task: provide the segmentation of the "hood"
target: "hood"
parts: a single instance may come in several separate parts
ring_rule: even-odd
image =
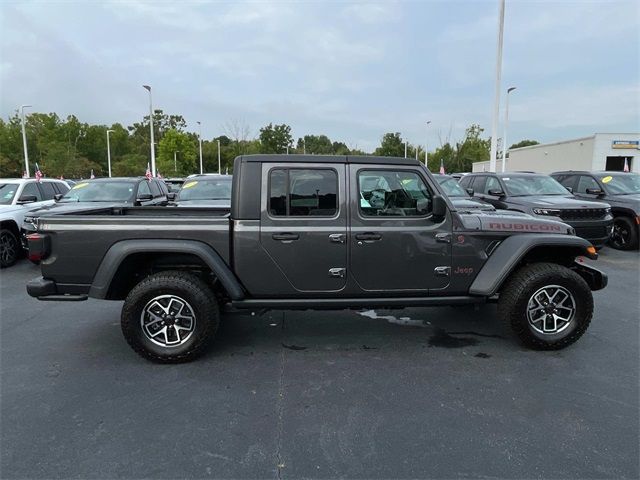
[[[509,203],[524,205],[531,207],[568,209],[591,208],[608,208],[610,205],[600,202],[578,199],[572,196],[556,195],[539,195],[535,196],[515,197],[509,197]]]
[[[25,205],[12,205],[8,204],[10,205],[0,205],[0,214],[8,214],[17,211],[24,211],[26,210]]]
[[[637,211],[640,210],[640,194],[620,195],[607,195],[604,201],[610,200],[616,203],[629,205]]]
[[[477,209],[489,211],[495,211],[495,209],[492,205],[472,198],[458,197],[448,197],[454,206],[458,210],[473,210]]]
[[[210,207],[227,208],[231,208],[230,199],[225,199],[223,200],[178,200],[175,202],[175,206],[180,207],[197,207],[206,208]]]
[[[60,214],[71,213],[100,208],[107,208],[119,206],[130,205],[129,203],[121,202],[61,202],[31,210],[25,216],[32,217],[37,217],[49,214]]]
[[[550,233],[574,235],[574,230],[571,226],[559,221],[551,220],[520,213],[502,210],[498,210],[494,212],[479,211],[460,216],[465,228],[478,231],[513,233],[541,233],[548,234]]]

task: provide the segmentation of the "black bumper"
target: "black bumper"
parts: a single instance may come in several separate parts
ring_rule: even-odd
[[[86,300],[89,296],[84,292],[89,290],[85,285],[72,285],[64,284],[60,285],[53,281],[42,277],[38,277],[28,282],[26,286],[27,292],[30,296],[39,300],[62,301],[81,301]]]
[[[603,272],[589,265],[587,265],[579,261],[576,261],[572,269],[578,273],[587,283],[592,291],[595,291],[603,289],[608,285],[608,276]]]
[[[575,229],[576,235],[589,241],[593,245],[597,247],[602,247],[609,240],[613,225],[613,219],[608,220],[573,221],[562,220],[563,222],[568,224]]]

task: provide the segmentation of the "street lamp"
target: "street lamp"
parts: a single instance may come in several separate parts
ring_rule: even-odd
[[[156,176],[155,153],[154,137],[153,118],[152,96],[151,91],[151,87],[148,85],[142,85],[147,90],[149,94],[150,110],[150,137],[151,159],[151,168],[152,176],[154,177]]]
[[[496,172],[497,148],[498,122],[501,91],[502,50],[503,51],[504,24],[505,8],[505,0],[500,0],[499,20],[497,46],[496,70],[494,108],[492,122],[490,157],[490,172]]]
[[[220,141],[218,138],[217,143],[218,162],[218,174],[221,174],[221,158],[220,145]]]
[[[179,153],[179,151],[174,151],[174,172],[177,172],[177,153]]]
[[[25,124],[25,120],[24,109],[32,105],[21,105],[20,109],[21,111],[22,132],[24,152],[25,170],[27,179],[30,175],[29,168],[28,153],[26,135]]]
[[[202,147],[202,141],[201,126],[201,122],[197,120],[197,124],[199,125],[199,148],[200,168],[200,174],[203,174],[203,166]]]
[[[404,158],[407,158],[407,147],[408,142],[409,141],[405,140],[404,145]]]
[[[114,130],[107,130],[106,134],[107,138],[107,143],[108,163],[108,176],[110,177],[112,176],[111,167],[111,162],[110,143],[109,134],[114,132]]]
[[[426,136],[425,139],[425,166],[427,165],[428,155],[428,138],[427,140],[428,134],[427,132],[427,138]],[[428,127],[431,123],[431,121],[427,121],[426,124],[426,130],[428,130]]]
[[[504,129],[503,137],[502,160],[502,172],[505,172],[507,153],[508,153],[507,132],[508,122],[509,100],[509,94],[517,88],[515,87],[509,87],[507,90],[505,110]]]

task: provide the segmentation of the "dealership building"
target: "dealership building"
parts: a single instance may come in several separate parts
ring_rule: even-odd
[[[623,171],[626,162],[630,171],[640,172],[640,133],[617,134],[597,133],[588,137],[518,148],[509,151],[505,171],[533,171],[541,173],[548,173],[564,170],[577,170],[598,171],[602,170]],[[473,172],[489,171],[489,161],[473,163]],[[497,172],[502,170],[501,159],[497,161]]]

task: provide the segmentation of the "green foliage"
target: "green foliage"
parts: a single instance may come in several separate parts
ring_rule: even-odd
[[[259,136],[262,149],[262,153],[279,154],[286,153],[287,147],[292,147],[293,141],[291,134],[291,127],[285,124],[277,125],[270,123],[268,125],[260,129],[260,134]]]
[[[539,141],[526,139],[514,144],[509,147],[509,150],[528,146],[538,145],[540,143],[538,142]]]
[[[468,172],[472,170],[472,163],[476,162],[489,160],[490,152],[490,139],[482,139],[481,136],[484,130],[478,124],[473,124],[465,131],[465,137],[462,142],[456,143],[455,147],[448,142],[435,150],[435,152],[429,154],[428,163],[428,167],[431,171],[435,172],[439,171],[441,159],[443,161],[446,173],[461,172]]]
[[[388,133],[384,134],[381,140],[381,145],[374,151],[374,155],[383,156],[404,157],[404,142],[399,131],[394,133]]]
[[[158,151],[156,161],[156,168],[164,177],[171,176],[185,176],[199,170],[199,151],[197,143],[188,134],[172,128],[166,131],[163,136],[158,145]],[[175,165],[174,162],[174,152],[177,152],[175,156]]]

